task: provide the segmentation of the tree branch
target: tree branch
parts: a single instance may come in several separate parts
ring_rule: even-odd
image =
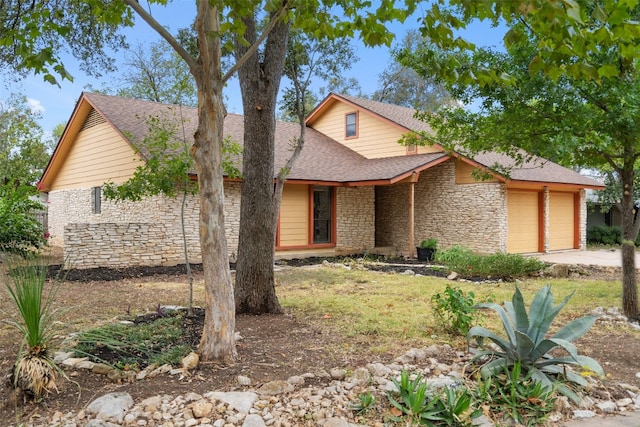
[[[283,0],[281,5],[277,12],[273,15],[271,17],[268,25],[260,36],[249,48],[244,54],[231,68],[222,78],[222,83],[225,84],[248,59],[254,54],[261,44],[267,37],[287,9],[288,0]],[[133,0],[125,0],[128,1],[135,1]]]
[[[157,21],[139,4],[137,0],[124,0],[133,10],[163,38],[172,46],[179,56],[183,58],[189,67],[192,73],[195,74],[198,67],[196,61],[178,41]]]

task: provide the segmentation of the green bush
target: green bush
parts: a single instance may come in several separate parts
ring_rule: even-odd
[[[609,245],[617,245],[621,244],[621,228],[617,226],[596,225],[590,228],[587,232],[587,241],[591,243]],[[638,242],[635,243],[638,245]]]
[[[455,246],[449,249],[439,250],[435,255],[435,261],[446,265],[449,269],[458,273],[464,276],[475,276],[507,279],[527,275],[545,268],[545,264],[537,259],[532,257],[525,257],[519,254],[507,254],[499,252],[494,254],[486,255],[475,254],[469,249],[459,246]]]
[[[35,190],[29,187],[8,184],[0,187],[0,251],[23,254],[31,250],[40,248],[46,244],[45,231],[42,225],[35,216],[37,212],[43,210],[43,204],[29,197],[35,195]]]
[[[434,294],[431,299],[433,306],[433,312],[435,317],[447,332],[466,335],[474,322],[475,313],[474,306],[474,293],[471,291],[465,294],[460,288],[453,288],[447,284],[445,291],[441,293]]]

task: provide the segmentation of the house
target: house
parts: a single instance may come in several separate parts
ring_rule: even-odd
[[[429,237],[437,238],[442,248],[460,244],[480,252],[492,253],[497,251],[523,253],[585,248],[587,212],[584,189],[602,189],[598,182],[538,157],[512,169],[508,177],[493,172],[488,180],[476,181],[472,173],[479,168],[488,171],[491,165],[513,166],[511,158],[490,152],[471,159],[456,153],[448,153],[438,146],[403,146],[397,141],[409,131],[430,131],[426,124],[416,119],[412,109],[331,93],[307,118],[306,144],[284,187],[276,244],[277,257],[361,253],[378,250],[407,255],[414,254],[416,242]],[[42,177],[39,188],[48,194],[50,242],[63,247],[65,254],[79,267],[177,264],[183,261],[180,221],[180,201],[154,196],[139,202],[112,202],[103,199],[100,186],[107,182],[125,182],[145,159],[144,146],[139,145],[147,132],[146,118],[153,116],[184,124],[184,135],[193,135],[197,118],[195,109],[83,92]],[[239,222],[240,180],[225,179],[225,222],[230,258],[237,252]],[[290,142],[299,132],[299,124],[279,122],[276,129],[276,172],[289,158]],[[188,245],[192,261],[200,260],[197,226],[198,198],[189,198],[186,209]],[[229,114],[225,120],[224,134],[239,143],[243,140],[243,116]]]

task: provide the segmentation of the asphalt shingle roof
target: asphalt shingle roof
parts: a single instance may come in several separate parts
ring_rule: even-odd
[[[366,158],[312,128],[307,127],[305,146],[287,179],[341,183],[364,183],[368,181],[394,182],[415,171],[423,170],[449,158],[446,152],[372,159]],[[143,140],[148,131],[146,120],[149,116],[164,117],[178,123],[183,119],[187,141],[191,141],[197,125],[197,109],[93,93],[83,93],[87,100],[114,126],[127,138],[134,142]],[[510,178],[514,180],[598,186],[598,182],[551,162],[541,160],[512,169]],[[414,117],[414,109],[341,95],[331,95],[346,100],[410,130],[429,131],[428,125]],[[299,135],[299,125],[294,123],[278,122],[276,126],[275,175],[290,157],[290,147],[292,139]],[[243,116],[228,113],[224,123],[224,134],[241,145],[243,140]],[[484,166],[490,167],[496,163],[506,166],[513,166],[513,160],[506,156],[494,153],[475,155],[474,160]],[[146,156],[145,148],[141,145],[141,155]],[[182,129],[178,128],[178,134],[182,134]]]

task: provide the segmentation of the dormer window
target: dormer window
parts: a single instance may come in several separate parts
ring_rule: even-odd
[[[356,138],[358,135],[358,116],[356,112],[346,114],[345,119],[345,138]]]

